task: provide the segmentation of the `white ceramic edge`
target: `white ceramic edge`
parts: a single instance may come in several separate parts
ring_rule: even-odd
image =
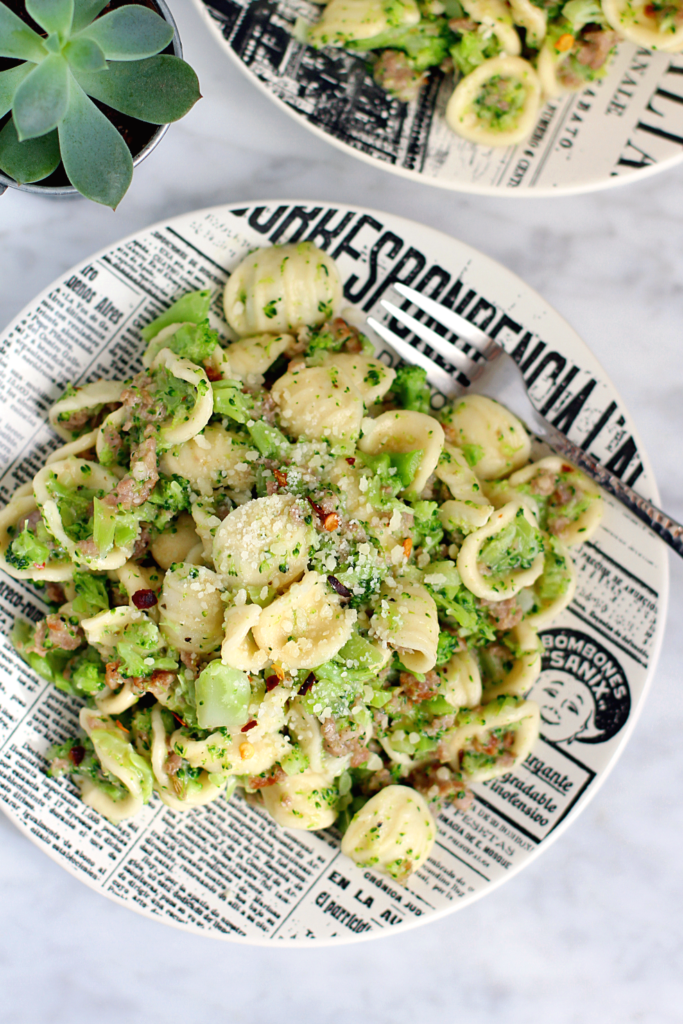
[[[553,188],[543,187],[521,190],[443,180],[425,176],[418,172],[393,165],[362,152],[330,135],[308,121],[271,92],[263,82],[240,60],[223,35],[215,19],[211,16],[202,0],[193,0],[195,6],[209,26],[210,30],[238,68],[259,90],[296,122],[337,149],[362,161],[367,164],[408,180],[453,192],[469,194],[509,198],[519,200],[577,195],[624,186],[665,171],[683,161],[683,151],[667,160],[657,162],[632,174],[609,176],[599,182]]]
[[[635,711],[630,712],[621,740],[607,766],[592,783],[588,793],[547,838],[541,841],[534,852],[507,874],[491,882],[464,903],[445,907],[423,918],[406,923],[396,930],[372,932],[356,936],[316,939],[315,944],[305,940],[239,939],[207,932],[203,937],[225,942],[269,948],[308,948],[333,947],[371,941],[404,933],[464,909],[493,891],[525,869],[570,826],[594,798],[620,758],[641,713],[656,671],[664,636],[669,594],[669,560],[665,557],[662,565],[661,610],[657,624],[654,647],[643,690]],[[595,358],[585,342],[571,326],[539,293],[501,263],[451,235],[413,220],[360,205],[328,203],[321,205],[377,216],[421,231],[463,246],[479,263],[486,262],[512,280],[550,309],[568,327],[578,346]],[[106,892],[76,871],[69,862],[65,863],[54,850],[41,846],[27,827],[7,814],[10,821],[40,850],[75,878],[99,895],[162,925],[168,925],[196,936],[201,934],[195,927],[158,916],[112,893]],[[91,261],[147,232],[167,225],[187,216],[200,216],[217,211],[227,211],[257,205],[309,205],[305,199],[266,199],[227,203],[165,218],[109,244],[87,258]],[[8,332],[52,291],[61,278],[77,270],[83,259],[40,292],[0,333]],[[659,492],[648,456],[642,445],[637,429],[631,427],[641,460],[651,482],[654,502],[660,502]],[[604,372],[604,378],[626,411],[626,407],[608,375]],[[602,370],[601,364],[595,359],[598,368]]]

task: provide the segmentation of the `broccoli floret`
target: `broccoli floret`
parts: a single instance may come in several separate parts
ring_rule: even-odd
[[[442,629],[439,633],[437,646],[436,665],[439,666],[447,663],[458,649],[460,642],[458,637]]]
[[[395,403],[404,409],[426,413],[430,413],[431,401],[431,395],[429,387],[426,381],[426,370],[420,367],[404,365],[397,370],[396,377],[392,384],[391,390]]]
[[[12,540],[5,553],[5,560],[12,566],[23,571],[42,566],[49,560],[50,550],[46,543],[41,542],[35,534],[26,526],[21,533]]]
[[[448,53],[448,32],[446,19],[437,19],[433,21],[421,20],[418,24],[411,27],[401,27],[389,28],[383,32],[367,39],[349,41],[345,46],[349,49],[363,51],[393,49],[403,51],[408,55],[415,70],[422,71],[442,63]]]
[[[169,348],[177,355],[188,359],[200,365],[208,359],[218,343],[218,333],[210,328],[208,318],[200,323],[196,324],[185,324],[169,338],[165,346]]]
[[[75,613],[85,618],[95,615],[99,611],[109,610],[109,600],[104,579],[88,573],[75,572],[73,579],[77,595],[73,602],[73,609]]]
[[[141,333],[144,340],[148,342],[153,338],[164,328],[174,323],[182,323],[189,322],[196,325],[207,317],[212,293],[208,289],[191,292],[183,296],[175,302],[163,313],[148,325],[142,328]]]
[[[212,382],[214,405],[214,413],[231,418],[242,425],[250,419],[254,403],[250,395],[243,392],[241,382],[228,379]]]
[[[102,690],[106,683],[106,672],[104,663],[98,652],[93,647],[88,647],[85,652],[69,662],[64,674],[71,686],[71,691],[76,694],[89,696]]]
[[[191,488],[188,480],[174,473],[173,477],[167,477],[161,476],[148,500],[153,506],[157,506],[159,510],[175,516],[191,508]]]
[[[459,40],[450,47],[450,54],[455,65],[463,75],[467,75],[486,60],[496,56],[501,52],[500,45],[495,35],[486,37],[477,31],[464,32]]]
[[[543,540],[539,530],[526,519],[523,509],[520,508],[513,522],[487,541],[481,548],[480,560],[492,573],[500,575],[518,569],[529,569],[536,558],[544,549]]]

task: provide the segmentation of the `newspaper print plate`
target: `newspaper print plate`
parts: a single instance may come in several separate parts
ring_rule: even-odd
[[[462,907],[511,877],[550,844],[592,797],[624,746],[654,670],[666,612],[667,564],[665,545],[609,497],[603,523],[593,540],[578,551],[579,584],[573,605],[543,634],[546,651],[542,675],[532,694],[542,707],[542,737],[522,767],[476,788],[476,801],[466,813],[447,808],[439,817],[438,838],[431,860],[403,888],[357,866],[340,854],[338,834],[286,831],[238,797],[179,815],[154,798],[139,817],[114,828],[79,801],[74,784],[46,776],[44,752],[75,729],[79,704],[36,677],[14,653],[5,634],[17,614],[34,621],[45,613],[39,590],[3,576],[0,585],[0,805],[24,833],[74,875],[104,895],[156,919],[196,932],[248,943],[313,944],[351,942],[404,929]],[[401,280],[435,296],[496,336],[521,364],[536,403],[550,419],[648,497],[658,497],[651,471],[627,411],[601,368],[578,336],[541,298],[509,271],[467,246],[440,233],[392,215],[348,207],[280,202],[208,209],[162,222],[95,255],[58,279],[0,335],[0,499],[5,502],[18,484],[28,481],[59,442],[46,423],[46,411],[68,382],[127,376],[139,368],[140,328],[187,289],[216,288],[214,326],[221,329],[219,290],[231,268],[254,246],[310,239],[338,260],[349,304],[381,317],[380,297],[401,301],[391,286]]]
[[[319,52],[293,39],[291,32],[297,17],[313,23],[321,10],[312,0],[194,0],[219,40],[241,69],[280,106],[314,132],[361,159],[414,180],[469,193],[517,195],[554,195],[596,190],[664,170],[683,159],[683,55],[657,54],[623,41],[607,77],[581,91],[546,103],[533,132],[523,144],[504,148],[481,147],[460,138],[447,127],[443,114],[453,88],[452,80],[436,70],[416,101],[407,105],[390,97],[374,83],[362,57],[330,48]]]

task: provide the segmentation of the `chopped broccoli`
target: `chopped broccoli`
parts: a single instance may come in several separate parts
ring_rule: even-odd
[[[161,476],[148,500],[150,504],[174,516],[190,509],[191,505],[191,488],[188,480],[174,473],[172,477]]]
[[[536,557],[544,551],[543,541],[540,531],[526,519],[523,508],[520,508],[513,522],[485,542],[481,549],[480,560],[494,574],[500,575],[518,569],[529,569]]]
[[[431,395],[429,387],[426,381],[426,370],[420,367],[404,365],[399,367],[391,388],[391,392],[397,405],[404,409],[426,413],[430,413],[431,403]]]
[[[436,665],[440,666],[449,662],[454,653],[459,649],[460,640],[457,636],[442,629],[440,629],[437,646]]]
[[[207,316],[210,304],[211,294],[209,289],[191,292],[183,296],[175,302],[163,313],[148,325],[142,328],[141,335],[146,342],[151,341],[164,328],[172,324],[188,322],[197,324],[204,320]]]
[[[64,674],[68,679],[72,692],[78,695],[85,695],[89,696],[102,690],[106,683],[106,674],[104,662],[97,651],[89,646],[83,653],[70,661]]]
[[[41,567],[46,564],[50,556],[50,548],[40,540],[26,525],[21,533],[12,540],[5,553],[5,558],[8,564],[23,571]]]
[[[239,423],[244,424],[250,419],[254,403],[250,395],[242,391],[242,382],[224,379],[212,383],[214,406],[214,413],[229,417]]]
[[[455,65],[463,75],[467,75],[486,60],[496,56],[501,52],[500,45],[495,35],[486,36],[477,31],[463,32],[460,39],[450,47],[450,54]]]
[[[106,587],[103,579],[87,572],[75,572],[73,578],[77,597],[72,601],[72,606],[75,613],[85,618],[90,617],[109,608],[109,600]]]
[[[201,364],[208,359],[218,343],[218,333],[210,328],[208,318],[197,324],[186,323],[175,333],[170,337],[165,345],[180,357],[186,358],[197,364]]]
[[[389,28],[375,36],[366,39],[350,40],[345,44],[348,49],[363,51],[392,49],[405,52],[409,57],[416,71],[422,71],[440,64],[448,54],[448,32],[446,19],[439,19],[428,21],[423,19],[416,25],[410,27],[400,26]]]

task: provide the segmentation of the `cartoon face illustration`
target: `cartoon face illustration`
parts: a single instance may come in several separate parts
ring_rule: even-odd
[[[596,709],[596,703],[592,692],[588,685],[571,674],[561,670],[545,671],[531,691],[530,698],[538,703],[540,710],[541,726],[540,731],[547,739],[557,742],[566,741],[571,742],[580,738],[582,734],[593,732]]]

